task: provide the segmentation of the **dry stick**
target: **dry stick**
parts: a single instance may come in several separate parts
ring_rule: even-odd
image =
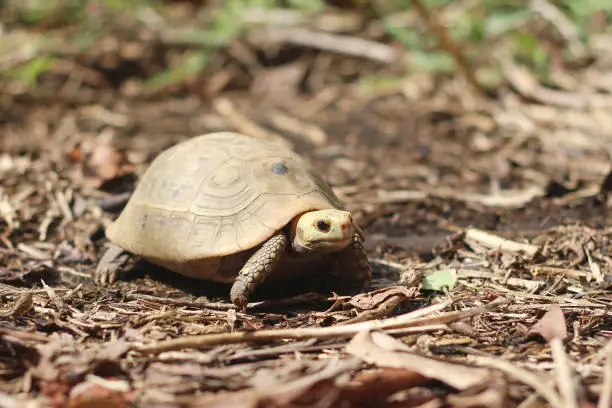
[[[224,117],[240,132],[248,134],[259,139],[271,141],[288,148],[292,148],[293,144],[281,135],[263,127],[246,116],[237,110],[228,98],[219,97],[213,100],[213,106],[218,113]]]
[[[585,56],[588,52],[585,47],[581,42],[576,29],[568,17],[561,12],[557,7],[546,0],[531,0],[529,3],[530,8],[537,13],[550,22],[564,38],[568,42],[569,48],[575,56]]]
[[[42,293],[47,294],[47,291],[44,289],[25,289],[6,284],[0,283],[0,295],[10,295],[10,296],[14,295],[23,294],[27,292],[34,294],[40,294]],[[66,292],[72,290],[67,288],[53,288],[57,292]]]
[[[474,71],[467,60],[450,37],[446,29],[427,8],[422,4],[420,0],[413,0],[413,4],[420,15],[427,23],[440,43],[441,47],[447,51],[455,60],[458,66],[465,76],[467,80],[474,89],[484,95],[488,94],[487,90],[479,83],[474,74]]]
[[[11,317],[15,317],[20,316],[28,312],[32,309],[33,305],[33,296],[32,292],[26,292],[20,296],[9,310],[0,310],[0,318]]]
[[[6,328],[0,327],[0,338],[5,340],[16,339],[23,341],[42,342],[48,342],[52,340],[48,337],[38,332],[27,332],[23,331],[11,330]]]
[[[564,401],[564,407],[571,408],[578,408],[578,404],[576,392],[572,379],[572,374],[568,359],[563,346],[562,340],[558,338],[553,338],[550,343],[553,359],[555,363],[555,370],[558,388]]]
[[[452,199],[468,203],[475,203],[483,206],[490,207],[516,208],[521,207],[530,202],[535,198],[541,196],[545,193],[542,188],[538,186],[532,186],[524,189],[505,190],[503,194],[496,195],[486,194],[461,193],[451,190],[441,190],[433,191],[404,189],[398,190],[382,190],[377,192],[377,197],[369,200],[368,203],[380,204],[393,203],[401,203],[418,201],[422,201],[428,198]]]
[[[323,339],[343,337],[350,337],[362,330],[373,329],[383,329],[387,328],[386,322],[374,321],[369,321],[371,327],[355,327],[359,324],[330,327],[271,330],[263,330],[251,332],[243,332],[225,333],[186,337],[169,340],[142,346],[135,346],[134,349],[143,353],[152,354],[165,351],[179,350],[185,348],[200,348],[212,346],[220,344],[231,344],[255,341],[268,341],[288,339],[295,339],[299,340],[313,338]],[[453,321],[458,319],[457,312],[452,312],[452,315],[443,315],[442,320],[435,318],[424,318],[416,319],[410,323],[406,322],[406,325],[411,324],[415,326],[432,321],[438,322],[446,320]],[[425,331],[429,331],[432,329],[428,326]]]
[[[541,103],[553,106],[567,107],[577,109],[609,109],[612,105],[612,99],[609,94],[597,93],[583,94],[585,93],[559,91],[542,86],[534,75],[527,68],[517,65],[510,57],[506,57],[501,60],[501,66],[505,77],[514,88],[523,96],[531,98]]]
[[[605,347],[604,350],[606,361],[604,365],[604,374],[602,386],[602,390],[600,396],[597,408],[610,408],[612,403],[612,340],[610,340]]]
[[[283,131],[294,133],[312,145],[319,147],[325,145],[328,139],[327,135],[323,129],[316,125],[311,123],[306,123],[296,118],[290,116],[279,110],[272,109],[267,116],[267,118],[274,126]]]
[[[250,39],[254,41],[260,40],[278,42],[284,42],[351,56],[365,58],[383,63],[393,63],[398,57],[398,52],[392,47],[388,45],[355,37],[322,32],[300,27],[293,27],[289,28],[268,28],[250,31]]]
[[[194,300],[175,299],[171,298],[166,298],[143,294],[128,294],[124,297],[128,300],[147,301],[160,303],[168,305],[179,306],[190,306],[198,308],[207,308],[224,311],[234,309],[234,305],[218,302],[209,302]]]
[[[512,377],[530,386],[538,393],[548,401],[553,408],[564,408],[563,402],[559,397],[552,386],[550,386],[536,375],[522,368],[515,366],[510,363],[500,359],[478,356],[473,356],[469,359],[481,366],[499,370]]]
[[[536,393],[533,393],[530,395],[522,401],[521,402],[516,408],[530,408],[534,406],[538,406],[536,404],[540,398],[540,395]],[[554,386],[554,380],[549,378],[550,379],[546,379],[546,385],[549,386]]]
[[[506,299],[501,298],[482,307],[478,307],[465,311],[443,313],[433,317],[421,317],[444,309],[451,304],[452,300],[447,301],[421,309],[411,313],[379,321],[373,321],[361,322],[349,325],[329,327],[273,330],[263,330],[251,332],[237,332],[184,337],[155,343],[147,345],[134,345],[132,349],[144,353],[155,353],[186,348],[201,348],[215,345],[267,340],[293,339],[350,337],[361,331],[368,330],[381,330],[411,327],[439,323],[446,323],[464,319],[484,312],[507,302]]]
[[[470,241],[475,242],[488,248],[496,250],[498,249],[503,252],[511,253],[519,255],[525,255],[532,257],[538,253],[540,248],[535,245],[519,243],[519,242],[508,240],[479,229],[471,228],[465,232],[465,241],[469,243]]]
[[[526,289],[533,292],[543,286],[543,283],[541,282],[530,280],[510,277],[506,278],[502,276],[496,276],[493,272],[489,271],[481,270],[472,270],[458,269],[457,274],[458,278],[463,279],[486,279],[496,281],[502,281],[506,283],[511,286],[518,286]]]

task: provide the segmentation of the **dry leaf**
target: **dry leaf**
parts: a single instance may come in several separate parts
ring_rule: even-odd
[[[417,291],[417,287],[408,288],[405,286],[393,286],[362,294],[357,295],[351,298],[348,303],[363,310],[372,309],[377,307],[391,296],[398,295],[402,295],[406,298],[413,297]]]
[[[467,366],[456,363],[452,363],[418,355],[414,353],[403,343],[386,334],[378,332],[362,332],[354,336],[346,348],[347,352],[362,359],[368,363],[381,367],[388,367],[403,368],[411,370],[429,378],[441,381],[457,389],[462,390],[486,382],[492,375],[491,371],[487,369]]]
[[[110,389],[98,384],[90,382],[82,382],[73,387],[69,395],[66,405],[69,408],[88,408],[92,407],[107,408],[123,408],[128,406],[126,397],[124,393],[119,391]]]
[[[130,349],[131,344],[121,337],[120,339],[115,340],[108,343],[100,350],[97,356],[97,360],[106,360],[113,361],[117,360]]]
[[[263,406],[267,407],[310,406],[325,395],[337,392],[336,396],[340,396],[341,392],[339,383],[343,382],[343,378],[349,372],[358,367],[360,363],[358,359],[348,359],[342,360],[330,359],[326,366],[320,371],[289,381],[272,385],[268,384],[260,388],[252,388],[238,392],[226,394],[220,394],[213,396],[206,396],[192,400],[188,406],[225,407],[248,408]]]
[[[129,163],[126,155],[116,150],[114,146],[108,142],[100,141],[96,141],[91,143],[84,143],[77,146],[70,152],[69,157],[72,161],[76,162],[82,165],[86,179],[93,185],[98,187],[105,182],[135,171],[135,167]]]
[[[505,403],[507,397],[505,393],[500,390],[493,387],[490,387],[477,394],[471,395],[449,395],[447,399],[450,405],[457,408],[464,407],[477,407],[498,408],[502,408],[506,406]]]
[[[342,387],[343,394],[346,399],[353,401],[363,401],[364,398],[376,398],[380,399],[386,395],[391,395],[399,391],[407,389],[411,387],[424,385],[431,380],[413,371],[402,368],[376,368],[376,369],[358,372],[349,383]]]
[[[554,338],[563,339],[567,337],[567,330],[564,313],[562,311],[559,305],[556,304],[552,306],[535,325],[530,329],[529,334],[538,334],[548,341],[550,341]]]
[[[474,327],[470,321],[466,320],[460,320],[462,321],[453,322],[448,324],[448,326],[457,332],[465,335],[470,337],[474,337],[475,336],[475,332]]]

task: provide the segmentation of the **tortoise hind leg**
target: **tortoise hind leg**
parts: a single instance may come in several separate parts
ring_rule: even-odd
[[[230,291],[230,297],[234,305],[244,312],[250,295],[258,285],[262,283],[265,279],[275,268],[281,259],[282,254],[286,252],[288,244],[288,239],[284,233],[279,232],[267,240],[247,261],[240,271]]]
[[[130,258],[130,254],[120,247],[111,243],[106,250],[99,262],[94,272],[93,277],[95,282],[102,285],[112,284],[116,281],[119,273],[119,269],[124,265],[125,265]]]

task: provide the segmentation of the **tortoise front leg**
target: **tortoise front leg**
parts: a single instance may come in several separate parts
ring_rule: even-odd
[[[274,269],[280,260],[283,253],[285,253],[288,245],[288,239],[284,233],[278,232],[266,241],[248,260],[240,271],[230,291],[230,297],[233,303],[242,311],[246,311],[246,307],[249,297],[257,286],[262,283],[265,279]]]

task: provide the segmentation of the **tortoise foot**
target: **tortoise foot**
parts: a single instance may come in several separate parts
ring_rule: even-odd
[[[93,274],[93,278],[95,283],[106,286],[112,284],[117,281],[120,268],[128,262],[130,255],[120,247],[114,244],[110,244],[98,264]]]

